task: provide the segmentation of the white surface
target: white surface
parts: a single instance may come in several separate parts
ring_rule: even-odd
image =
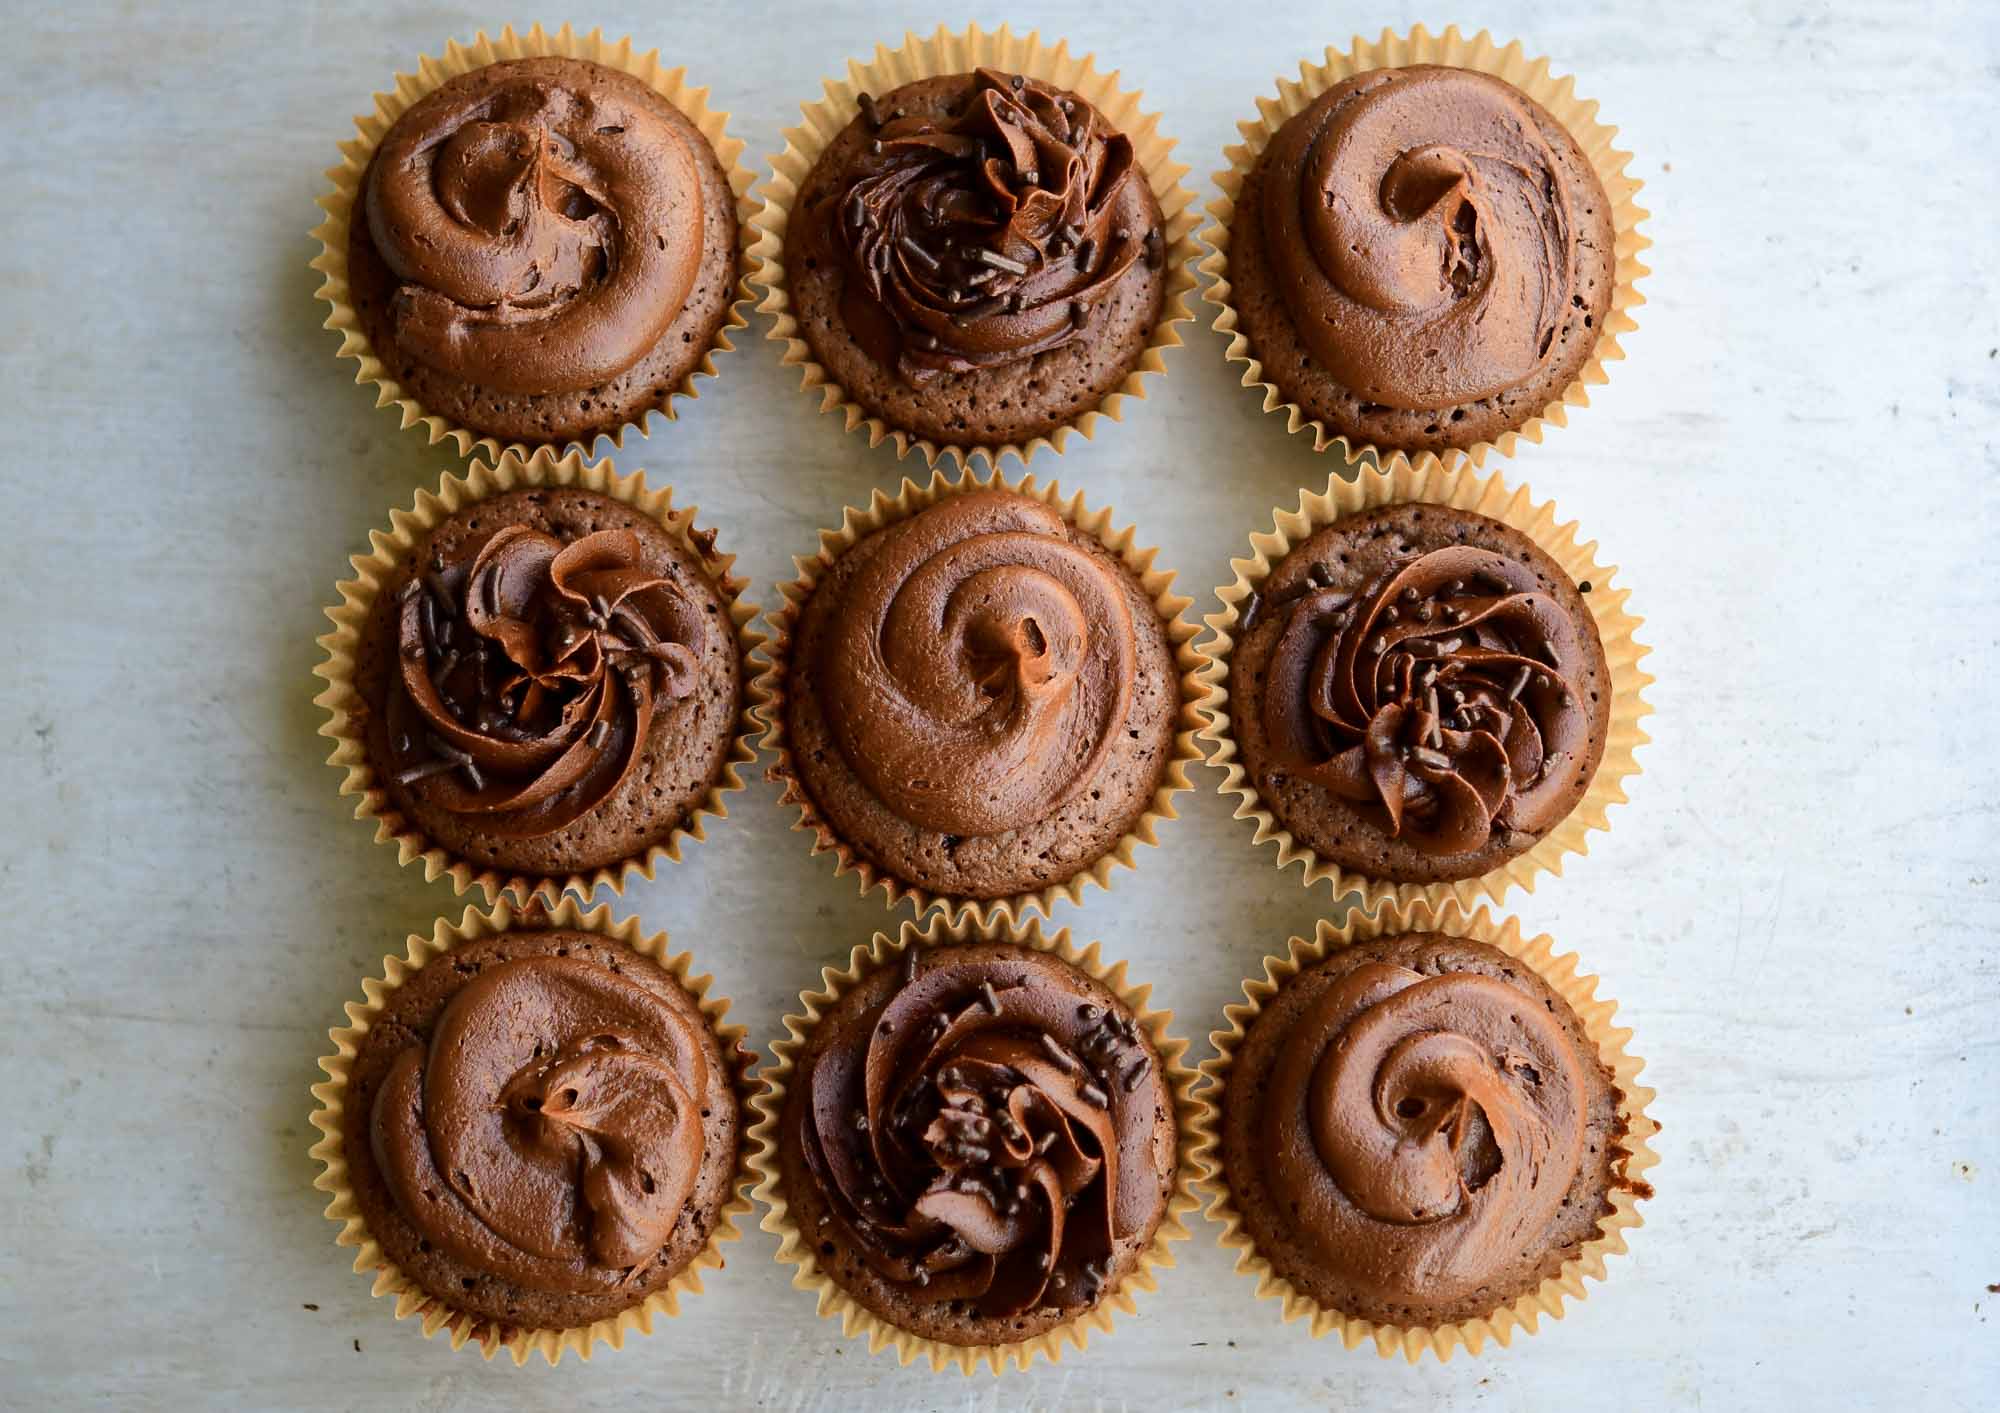
[[[820,1321],[754,1230],[677,1323],[584,1367],[486,1365],[389,1318],[320,1214],[306,1113],[326,1030],[384,953],[461,901],[395,862],[335,800],[310,679],[323,603],[368,531],[451,464],[353,387],[313,299],[313,201],[351,113],[420,53],[507,17],[441,5],[16,7],[0,72],[10,119],[0,172],[0,460],[11,524],[0,691],[0,1064],[0,1405],[301,1408],[1428,1407],[1641,1407],[1990,1407],[2000,1373],[2000,1124],[1995,923],[1995,451],[2000,9],[1981,4],[1492,4],[1468,16],[1556,58],[1635,150],[1656,244],[1640,328],[1593,406],[1507,468],[1596,536],[1648,622],[1655,744],[1610,836],[1513,909],[1604,976],[1660,1091],[1659,1194],[1627,1257],[1564,1322],[1486,1358],[1410,1368],[1308,1339],[1232,1273],[1205,1221],[1139,1315],[1081,1357],[997,1384],[899,1369]],[[1060,474],[1134,520],[1204,603],[1252,528],[1331,468],[1239,388],[1204,317],[1150,400],[1060,461]],[[769,583],[841,508],[907,469],[815,414],[758,324],[696,406],[627,456],[700,505],[769,602]],[[1332,905],[1252,848],[1206,771],[1163,848],[1059,921],[1125,955],[1200,1042],[1255,961]],[[808,853],[759,780],[705,845],[619,906],[694,948],[760,1041],[819,969],[887,920]],[[1020,4],[1014,17],[1100,54],[1163,111],[1202,192],[1238,117],[1304,54],[1409,15],[1400,7]],[[684,57],[759,156],[843,60],[938,13],[826,0],[813,5],[615,5],[578,17]]]

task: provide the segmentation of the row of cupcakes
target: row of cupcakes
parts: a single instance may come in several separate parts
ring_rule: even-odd
[[[755,282],[787,363],[849,427],[926,457],[1029,456],[1138,398],[1189,315],[1198,213],[1156,118],[1089,58],[1007,31],[940,31],[850,65],[790,131],[755,204],[741,144],[684,74],[622,40],[536,28],[428,55],[361,119],[323,200],[321,294],[360,382],[463,455],[614,441],[711,375]],[[1641,302],[1638,184],[1591,104],[1518,45],[1416,28],[1307,63],[1242,126],[1209,212],[1206,296],[1266,408],[1349,456],[1478,463],[1584,404]]]
[[[666,938],[565,901],[444,920],[365,981],[315,1085],[318,1181],[358,1271],[429,1335],[553,1362],[651,1329],[701,1286],[755,1195],[793,1277],[846,1332],[938,1369],[1023,1368],[1109,1330],[1189,1234],[1184,1219],[1204,1198],[1242,1272],[1312,1331],[1408,1357],[1473,1352],[1561,1314],[1640,1222],[1655,1125],[1628,1038],[1575,959],[1481,911],[1389,904],[1291,941],[1229,1007],[1200,1082],[1143,984],[1063,931],[939,918],[876,937],[807,993],[762,1070],[689,954],[669,955]]]

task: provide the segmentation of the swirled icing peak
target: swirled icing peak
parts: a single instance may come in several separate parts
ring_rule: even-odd
[[[457,992],[424,1043],[412,1043],[396,1056],[376,1096],[369,1129],[373,1155],[399,1209],[423,1238],[458,1261],[529,1290],[597,1293],[626,1281],[666,1245],[700,1173],[704,1147],[701,1101],[709,1063],[690,1027],[671,1005],[639,982],[593,960],[542,954],[485,966]]]
[[[880,533],[860,571],[847,581],[817,672],[826,710],[846,760],[886,806],[921,827],[967,837],[999,834],[1049,816],[1087,783],[1107,754],[1127,711],[1138,652],[1129,608],[1117,566],[1072,541],[1067,523],[1045,505],[1012,492],[983,490],[954,495]]]
[[[1007,364],[1062,346],[1078,336],[1096,305],[1138,260],[1157,268],[1165,254],[1158,225],[1139,228],[1117,214],[1118,197],[1134,173],[1134,148],[1089,105],[1036,80],[981,68],[962,107],[947,119],[883,107],[865,94],[862,120],[875,132],[854,179],[829,210],[850,269],[841,313],[849,329],[872,357],[915,385],[935,376]]]
[[[368,171],[365,202],[370,239],[399,283],[392,308],[398,346],[425,363],[485,388],[528,394],[574,391],[604,383],[627,370],[651,349],[683,307],[696,277],[702,251],[703,201],[695,158],[682,135],[655,109],[661,100],[626,75],[575,60],[531,59],[492,65],[447,84],[413,105],[389,130]]]
[[[639,537],[626,528],[597,531],[567,543],[525,525],[508,525],[476,541],[453,563],[434,557],[430,572],[410,578],[400,590],[394,618],[400,689],[390,695],[389,720],[396,784],[419,789],[430,806],[477,819],[483,834],[527,839],[553,833],[590,811],[618,789],[644,753],[657,709],[694,691],[708,630],[701,612],[670,580],[644,567]]]
[[[1573,297],[1570,198],[1530,100],[1498,78],[1464,69],[1423,66],[1380,71],[1335,87],[1284,124],[1267,150],[1261,207],[1267,249],[1300,337],[1329,374],[1367,402],[1404,410],[1445,408],[1491,397],[1530,380],[1550,354],[1552,338]]]

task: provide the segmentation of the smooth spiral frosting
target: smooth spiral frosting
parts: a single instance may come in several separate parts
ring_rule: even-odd
[[[1532,996],[1495,977],[1464,970],[1431,975],[1386,961],[1368,961],[1337,979],[1291,1022],[1264,1089],[1255,1155],[1285,1227],[1317,1259],[1373,1299],[1399,1303],[1446,1304],[1490,1283],[1540,1245],[1560,1211],[1582,1161],[1589,1121],[1586,1063],[1564,1025]]]
[[[946,950],[918,962],[907,954],[901,982],[850,1031],[858,1043],[830,1047],[813,1063],[799,1137],[808,1167],[857,1251],[876,1273],[914,1299],[969,1302],[988,1317],[1008,1317],[1043,1306],[1087,1304],[1099,1295],[1121,1240],[1143,1232],[1156,1220],[1161,1199],[1151,1157],[1159,1086],[1152,1053],[1130,1017],[1089,1000],[1018,957]]]
[[[1497,831],[1509,847],[1520,847],[1558,823],[1568,808],[1571,770],[1592,748],[1592,718],[1578,691],[1589,670],[1591,639],[1525,563],[1490,550],[1457,544],[1390,567],[1360,591],[1311,587],[1289,604],[1267,669],[1261,722],[1276,760],[1292,772],[1354,803],[1380,808],[1389,832],[1430,855],[1456,855],[1480,850]]]
[[[645,752],[657,709],[694,691],[708,630],[701,611],[669,580],[644,567],[639,536],[626,529],[601,530],[569,543],[517,523],[474,541],[469,552],[451,564],[434,558],[430,572],[410,579],[399,593],[394,619],[399,689],[390,695],[388,717],[395,784],[420,790],[426,805],[477,820],[482,834],[531,839],[558,831],[613,795]]]
[[[638,81],[597,66],[564,60],[530,59],[490,66],[446,85],[412,106],[389,130],[370,167],[364,200],[371,241],[398,282],[391,313],[398,346],[432,367],[487,388],[526,395],[573,391],[604,383],[627,370],[651,349],[685,305],[702,255],[703,200],[694,153]]]
[[[1334,378],[1368,403],[1404,410],[1445,408],[1488,398],[1528,381],[1550,355],[1553,337],[1573,298],[1570,197],[1530,101],[1504,81],[1468,70],[1422,66],[1379,72],[1329,91],[1282,126],[1267,151],[1262,197],[1265,245],[1296,328],[1312,355]]]
[[[881,533],[860,571],[847,582],[819,664],[819,689],[841,750],[853,770],[886,806],[918,826],[964,837],[998,834],[1045,818],[1085,786],[1110,749],[1129,706],[1137,649],[1130,609],[1115,565],[1072,542],[1067,524],[1047,506],[1008,491],[975,491],[950,497]]]
[[[849,267],[841,317],[869,355],[913,385],[935,376],[1007,364],[1062,346],[1078,336],[1093,310],[1137,261],[1157,268],[1165,254],[1157,225],[1140,227],[1117,215],[1120,193],[1135,171],[1133,147],[1088,105],[1036,80],[981,68],[961,109],[946,119],[865,102],[863,119],[875,132],[850,184],[827,204],[827,218]]]
[[[459,1262],[528,1290],[600,1293],[627,1283],[668,1243],[701,1170],[704,1146],[701,1105],[710,1070],[697,1036],[669,1003],[632,978],[582,958],[543,954],[485,966],[455,994],[424,1043],[412,1043],[395,1056],[375,1099],[369,1128],[373,1158],[399,1209],[422,1239]]]

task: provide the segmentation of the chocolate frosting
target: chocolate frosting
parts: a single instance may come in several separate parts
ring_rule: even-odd
[[[946,949],[924,960],[906,955],[902,983],[849,1032],[862,1042],[827,1049],[812,1066],[800,1140],[809,1168],[859,1254],[876,1273],[915,1300],[972,1302],[984,1316],[1004,1317],[1042,1306],[1091,1303],[1106,1278],[1116,1241],[1142,1231],[1157,1217],[1159,1194],[1151,1159],[1158,1094],[1152,1053],[1131,1018],[1096,1005],[1016,957],[970,955]]]
[[[1404,410],[1443,408],[1488,398],[1528,381],[1548,356],[1555,331],[1574,294],[1570,257],[1572,214],[1557,162],[1525,97],[1500,79],[1467,70],[1420,66],[1381,72],[1373,83],[1330,91],[1283,125],[1267,151],[1262,206],[1267,250],[1301,339],[1332,376],[1367,402]]]
[[[1587,672],[1588,639],[1527,565],[1489,550],[1459,544],[1389,568],[1364,589],[1311,588],[1291,602],[1268,666],[1262,722],[1278,762],[1349,801],[1380,808],[1389,832],[1436,856],[1480,850],[1496,830],[1533,837],[1555,826],[1567,810],[1565,765],[1587,757],[1592,721],[1575,685]]]
[[[1471,1294],[1535,1246],[1554,1220],[1582,1161],[1588,1122],[1585,1060],[1558,1018],[1502,980],[1468,971],[1427,975],[1385,961],[1361,964],[1328,989],[1292,1023],[1265,1089],[1256,1155],[1278,1209],[1311,1255],[1378,1300],[1433,1304]]]
[[[825,708],[847,762],[888,808],[920,827],[964,837],[1001,833],[1049,816],[1087,783],[1110,749],[1127,712],[1137,650],[1130,610],[1115,566],[1071,541],[1066,523],[1046,505],[997,489],[954,495],[881,533],[861,571],[849,581],[817,671]]]
[[[590,811],[619,788],[644,752],[656,708],[694,692],[707,629],[701,610],[673,584],[642,566],[640,539],[629,529],[602,530],[568,543],[523,525],[509,525],[469,544],[467,554],[408,581],[399,594],[396,622],[400,689],[390,695],[388,719],[396,784],[421,788],[429,805],[478,819],[482,833],[525,839],[553,833]]]
[[[394,1060],[375,1099],[370,1128],[371,1153],[399,1209],[423,1239],[459,1261],[526,1289],[551,1292],[601,1292],[627,1282],[667,1244],[700,1172],[704,1143],[700,1106],[709,1070],[697,1038],[669,1004],[635,981],[593,961],[539,955],[486,967],[465,984],[442,1013],[427,1044],[414,1040]]]
[[[392,309],[398,346],[432,367],[491,389],[527,395],[582,390],[616,378],[650,350],[683,307],[696,277],[702,253],[703,209],[695,157],[684,139],[624,77],[590,64],[538,59],[495,65],[441,88],[412,106],[391,128],[371,164],[364,198],[373,245],[400,283]]]
[[[849,265],[841,318],[869,355],[913,385],[936,376],[1004,365],[1062,346],[1078,336],[1095,306],[1137,260],[1159,265],[1164,253],[1158,228],[1137,229],[1114,216],[1117,197],[1134,172],[1133,146],[1088,105],[1036,80],[980,68],[964,106],[951,118],[883,111],[867,98],[862,121],[878,127],[850,185],[826,206],[829,234]]]

